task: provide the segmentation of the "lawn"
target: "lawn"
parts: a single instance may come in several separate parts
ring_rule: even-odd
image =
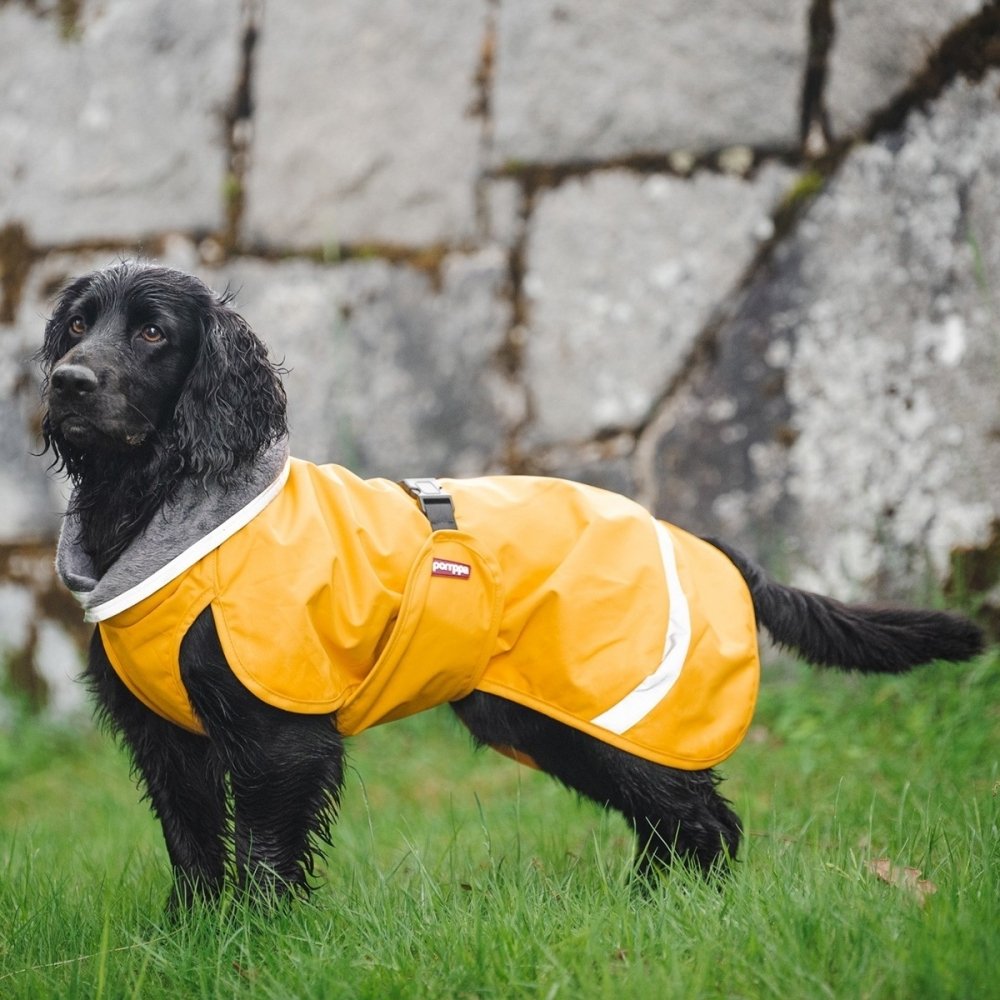
[[[169,878],[158,827],[137,797],[124,760],[103,735],[14,718],[0,728],[0,998],[140,997],[426,998],[1000,997],[1000,654],[963,667],[937,666],[897,680],[843,676],[780,663],[767,671],[755,724],[744,746],[720,770],[748,833],[740,862],[727,882],[715,886],[679,870],[645,896],[629,884],[630,839],[624,823],[495,753],[473,753],[459,724],[442,710],[369,732],[354,741],[343,812],[320,887],[311,901],[265,917],[234,904],[195,912],[173,926],[161,918]]]

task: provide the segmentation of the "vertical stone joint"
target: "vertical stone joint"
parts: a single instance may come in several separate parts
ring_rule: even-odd
[[[260,9],[257,0],[247,0],[244,6],[244,25],[241,40],[241,57],[237,82],[232,101],[226,117],[227,168],[224,193],[225,201],[225,229],[223,240],[226,252],[231,252],[237,247],[245,202],[245,179],[248,168],[252,135],[254,55],[259,34]]]
[[[833,9],[833,0],[813,0],[809,16],[809,42],[800,121],[800,139],[806,155],[816,155],[824,151],[832,139],[830,125],[824,97],[829,55],[835,33],[835,23]]]

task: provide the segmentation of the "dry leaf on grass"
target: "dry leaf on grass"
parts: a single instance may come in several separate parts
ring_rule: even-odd
[[[937,891],[937,886],[929,880],[921,878],[922,873],[919,869],[897,865],[887,858],[879,858],[868,862],[867,869],[880,880],[908,892],[915,898],[919,905],[923,906],[927,897]]]

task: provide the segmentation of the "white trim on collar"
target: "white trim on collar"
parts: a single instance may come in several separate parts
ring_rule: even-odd
[[[84,617],[87,622],[98,622],[109,619],[144,600],[176,578],[250,522],[277,496],[287,481],[290,469],[290,460],[286,460],[284,467],[276,479],[264,490],[243,507],[148,577],[117,596],[86,610]]]

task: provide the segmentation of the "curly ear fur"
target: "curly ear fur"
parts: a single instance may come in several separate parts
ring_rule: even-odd
[[[224,485],[239,466],[254,459],[266,448],[287,433],[285,392],[280,379],[283,370],[268,359],[266,349],[243,318],[228,306],[228,295],[214,301],[203,321],[203,330],[195,363],[183,387],[174,411],[173,434],[184,473],[201,478],[217,478]]]

